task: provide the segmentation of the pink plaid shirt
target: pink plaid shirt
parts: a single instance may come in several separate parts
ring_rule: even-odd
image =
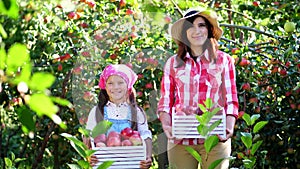
[[[197,109],[199,103],[203,103],[207,98],[211,98],[213,102],[224,109],[224,113],[237,117],[238,113],[238,102],[235,75],[235,67],[233,58],[227,54],[221,51],[217,51],[217,59],[216,63],[209,62],[208,51],[206,50],[203,56],[197,58],[196,63],[187,52],[186,58],[187,58],[184,65],[176,69],[177,62],[176,61],[176,55],[169,58],[166,63],[164,69],[164,74],[161,83],[161,97],[158,103],[158,112],[163,111],[168,112],[172,117],[172,107],[181,108],[192,107],[193,110]],[[179,140],[169,140],[169,141],[177,144],[194,145],[203,143],[203,140],[199,139],[183,139]]]

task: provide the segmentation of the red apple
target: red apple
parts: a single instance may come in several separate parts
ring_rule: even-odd
[[[138,131],[134,130],[133,129],[132,135],[136,135],[140,136],[140,133]]]
[[[167,22],[167,24],[171,23],[172,19],[170,16],[165,16],[164,20],[166,24]]]
[[[117,56],[116,54],[112,54],[108,57],[110,57],[110,59],[114,60],[118,57]]]
[[[254,1],[253,4],[253,6],[259,6],[260,2],[258,1]]]
[[[133,144],[130,140],[126,139],[127,140],[123,140],[121,143],[121,146],[132,146]]]
[[[111,131],[111,133],[110,131],[107,137],[107,140],[112,137],[116,137],[121,138],[120,134],[119,133],[115,131]]]
[[[123,139],[128,139],[131,135],[132,137],[133,131],[130,127],[127,127],[123,129],[120,134],[121,134],[121,135]]]
[[[280,73],[281,76],[286,76],[287,75],[287,71],[285,69],[281,69],[279,73]]]
[[[103,142],[98,142],[97,144],[96,142],[96,147],[106,147],[106,144]]]
[[[250,64],[250,61],[245,58],[242,58],[241,62],[238,64],[241,66],[246,66]]]
[[[99,135],[94,138],[94,142],[96,143],[101,142],[105,143],[107,139],[105,134],[101,134]]]
[[[248,91],[251,89],[250,84],[249,83],[245,83],[242,85],[242,89]]]
[[[68,18],[70,19],[74,19],[76,17],[76,13],[75,12],[72,12],[68,13]]]
[[[59,64],[58,67],[58,71],[62,71],[63,67],[62,64]]]
[[[120,7],[124,7],[126,5],[126,1],[124,0],[120,0]]]
[[[129,139],[133,144],[135,146],[143,144],[142,143],[142,139],[139,135],[135,134],[133,134]]]
[[[233,53],[231,54],[237,54],[239,52],[239,48],[232,48],[231,52]]]
[[[134,13],[133,10],[129,9],[126,10],[126,15],[130,15]]]
[[[107,141],[107,145],[108,147],[121,146],[121,141],[120,137],[116,137],[118,136],[114,137],[109,137]]]

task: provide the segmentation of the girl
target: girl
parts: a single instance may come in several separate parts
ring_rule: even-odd
[[[141,138],[145,140],[147,152],[146,160],[140,161],[140,168],[146,169],[150,167],[152,162],[151,158],[152,150],[152,134],[148,127],[147,121],[146,117],[142,108],[137,105],[135,96],[133,92],[133,86],[137,79],[137,75],[128,66],[121,64],[116,65],[108,65],[103,71],[100,77],[99,86],[101,90],[99,94],[99,101],[98,105],[93,108],[90,112],[87,122],[86,129],[92,130],[100,120],[108,120],[113,123],[111,127],[107,133],[111,131],[116,131],[120,133],[125,127],[130,127],[134,130],[139,131]],[[91,164],[94,165],[98,160],[93,156],[91,159]],[[90,139],[84,139],[85,144],[90,147]]]
[[[171,29],[171,34],[178,46],[177,54],[169,58],[166,63],[164,69],[164,74],[161,83],[161,97],[158,104],[158,113],[164,132],[169,139],[168,146],[168,157],[170,166],[181,169],[197,169],[199,165],[198,161],[188,152],[185,147],[189,146],[195,149],[203,157],[207,156],[203,144],[204,140],[200,139],[191,139],[185,138],[180,140],[173,137],[171,124],[172,107],[180,108],[182,110],[194,111],[194,113],[199,113],[198,104],[204,102],[207,98],[211,98],[214,103],[219,107],[223,109],[226,116],[226,138],[219,138],[220,142],[208,155],[206,160],[202,160],[201,169],[207,169],[211,163],[218,159],[229,157],[231,152],[231,142],[230,138],[233,134],[235,122],[238,114],[238,102],[235,75],[235,68],[233,60],[228,54],[218,50],[218,44],[217,40],[221,39],[222,30],[219,26],[216,13],[214,11],[204,8],[190,9],[185,13],[184,17],[175,22]],[[225,169],[229,167],[229,160],[224,160],[217,168]]]

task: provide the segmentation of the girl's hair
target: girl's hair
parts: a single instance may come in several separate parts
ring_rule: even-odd
[[[144,118],[146,118],[143,109],[139,106],[137,105],[136,98],[134,92],[130,91],[129,98],[129,103],[131,111],[131,127],[133,130],[137,130],[137,109],[140,109],[144,116]],[[98,98],[98,107],[100,112],[96,112],[96,119],[97,123],[103,120],[104,114],[104,108],[108,101],[109,101],[109,97],[105,89],[101,89]],[[145,122],[147,120],[144,120],[144,124]]]
[[[208,50],[208,53],[211,61],[215,62],[217,56],[216,51],[218,48],[218,43],[216,39],[214,38],[212,33],[213,31],[213,27],[209,21],[206,18],[199,15],[195,15],[195,16],[188,18],[184,21],[182,30],[181,35],[182,33],[182,41],[179,42],[178,47],[177,55],[176,59],[178,64],[177,63],[177,67],[181,67],[186,59],[185,55],[186,57],[187,51],[192,57],[192,52],[190,47],[190,43],[187,37],[187,30],[194,25],[193,24],[193,23],[196,18],[200,17],[204,19],[206,26],[208,30],[208,36],[206,41],[203,45],[203,51]]]

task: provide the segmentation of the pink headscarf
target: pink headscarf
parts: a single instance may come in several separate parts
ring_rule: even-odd
[[[126,82],[128,86],[128,90],[130,90],[134,87],[133,86],[137,79],[137,75],[136,74],[132,69],[127,66],[123,64],[115,64],[117,65],[110,64],[112,65],[108,65],[103,71],[100,77],[99,84],[100,89],[105,89],[105,85],[108,78],[112,75],[117,75],[123,78]]]

